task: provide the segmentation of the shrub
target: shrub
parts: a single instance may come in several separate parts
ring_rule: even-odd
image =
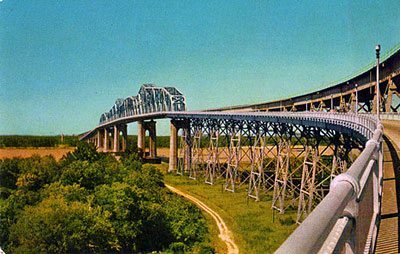
[[[49,197],[34,207],[28,206],[20,215],[16,224],[11,227],[10,242],[9,250],[13,253],[49,253],[105,253],[111,251],[119,250],[118,240],[115,235],[112,227],[108,220],[109,214],[98,209],[93,209],[89,205],[78,202],[67,203],[62,197]]]

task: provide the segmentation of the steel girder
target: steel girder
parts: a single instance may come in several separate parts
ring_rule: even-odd
[[[103,124],[116,119],[124,117],[160,112],[165,112],[186,111],[186,104],[185,97],[175,87],[160,87],[150,84],[143,84],[141,87],[137,95],[129,97],[125,99],[117,99],[110,111],[102,114],[100,118],[99,124]]]

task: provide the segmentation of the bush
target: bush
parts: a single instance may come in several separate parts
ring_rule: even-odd
[[[108,220],[109,213],[105,212],[101,212],[101,209],[93,209],[89,205],[78,202],[67,203],[62,197],[49,197],[34,207],[29,206],[22,212],[17,221],[11,228],[10,240],[11,244],[9,250],[13,253],[83,253],[104,253],[119,250],[118,240],[115,235],[112,227]]]
[[[96,148],[94,144],[85,142],[79,142],[76,149],[72,152],[68,152],[67,154],[63,156],[62,161],[62,165],[66,165],[75,161],[86,161],[93,162],[99,160],[103,158],[104,154],[98,153]]]
[[[24,159],[20,159],[18,165],[19,171],[20,173],[17,179],[16,184],[19,188],[36,191],[40,189],[44,185],[58,180],[59,176],[59,166],[54,157],[50,156],[46,156],[42,157],[35,155],[31,157]]]
[[[19,171],[18,163],[21,159],[14,158],[12,159],[8,159],[0,160],[0,177],[1,181],[0,182],[0,186],[7,189],[15,189],[17,188],[16,183],[18,177]]]

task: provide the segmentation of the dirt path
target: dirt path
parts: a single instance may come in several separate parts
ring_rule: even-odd
[[[184,197],[192,202],[212,216],[216,223],[220,232],[219,237],[226,243],[228,252],[230,254],[235,254],[239,253],[239,252],[238,248],[233,239],[232,234],[220,216],[214,211],[202,202],[196,198],[185,193],[173,187],[166,184],[164,185],[173,192]]]

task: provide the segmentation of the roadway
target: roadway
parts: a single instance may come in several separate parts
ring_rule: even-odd
[[[399,216],[400,198],[399,200],[400,192],[400,133],[400,121],[393,121],[383,120],[384,128],[385,138],[384,147],[383,192],[382,196],[381,219],[376,250],[376,253],[400,253],[399,239],[400,223]]]

